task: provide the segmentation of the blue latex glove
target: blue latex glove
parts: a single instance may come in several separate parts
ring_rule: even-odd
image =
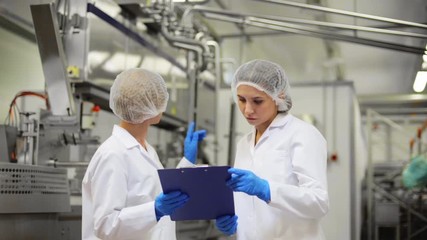
[[[157,220],[166,215],[169,215],[173,213],[173,211],[180,207],[181,207],[189,200],[189,196],[186,194],[180,191],[171,191],[173,192],[166,193],[162,193],[157,196],[155,200],[155,211]]]
[[[270,192],[270,188],[268,183],[265,179],[260,178],[250,171],[234,168],[230,168],[227,172],[231,174],[231,178],[226,183],[233,191],[246,193],[250,195],[254,195],[268,203],[271,199]]]
[[[216,218],[216,227],[223,233],[228,236],[232,235],[236,232],[238,223],[237,222],[238,217],[236,215],[230,216],[232,215],[227,215],[223,216]]]
[[[199,130],[194,132],[194,122],[191,122],[188,127],[187,133],[184,144],[184,155],[186,159],[187,159],[194,164],[195,164],[197,156],[198,144],[198,142],[203,140],[206,135],[206,130]]]

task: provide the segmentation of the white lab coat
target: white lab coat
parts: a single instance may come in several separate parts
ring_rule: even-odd
[[[325,238],[319,222],[322,217],[328,212],[329,204],[327,189],[326,169],[327,149],[325,140],[316,128],[289,114],[278,114],[254,147],[255,129],[240,140],[237,147],[234,167],[252,171],[258,176],[268,181],[271,194],[271,202],[267,203],[256,197],[239,192],[234,192],[236,214],[238,218],[237,239],[266,239],[271,240],[275,239],[298,240],[316,240]]]
[[[111,136],[100,146],[94,155],[88,167],[82,183],[82,239],[86,240],[103,239],[118,239],[122,240],[139,239],[171,240],[176,239],[175,224],[168,216],[164,216],[157,222],[155,213],[154,200],[162,191],[157,169],[164,169],[155,150],[151,145],[147,144],[147,152],[131,134],[124,129],[116,125]],[[180,163],[180,167],[195,166],[183,157]]]

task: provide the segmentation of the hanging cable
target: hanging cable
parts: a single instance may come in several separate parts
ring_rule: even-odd
[[[33,96],[41,98],[45,100],[46,108],[50,109],[49,103],[48,100],[48,95],[30,91],[22,91],[15,95],[9,106],[8,114],[5,120],[5,125],[16,126],[18,126],[18,119],[20,110],[16,104],[17,99],[21,97],[28,96]]]

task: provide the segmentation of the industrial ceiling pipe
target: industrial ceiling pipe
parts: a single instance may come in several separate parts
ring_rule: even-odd
[[[221,10],[207,7],[195,6],[192,11],[196,11],[212,13],[222,15],[245,18],[253,18],[269,20],[275,21],[277,25],[280,22],[287,22],[326,27],[342,29],[377,33],[382,34],[399,35],[397,36],[412,37],[426,39],[427,35],[423,34],[401,31],[382,29],[378,28],[361,26],[345,24],[326,22],[303,19],[285,17],[266,15],[254,14],[250,14],[225,10]]]
[[[295,24],[291,24],[281,23],[280,26],[267,23],[268,19],[252,18],[241,19],[240,17],[214,16],[209,15],[204,16],[207,18],[234,23],[238,23],[246,25],[252,26],[278,31],[289,33],[293,33],[303,35],[325,39],[329,39],[354,43],[382,48],[387,49],[411,53],[420,54],[424,54],[425,49],[411,46],[401,45],[393,43],[385,42],[369,39],[362,38],[339,34],[336,34],[335,32],[318,29],[311,28],[303,26],[299,26]],[[219,13],[215,13],[215,15],[219,15]]]
[[[253,0],[256,1],[265,2],[296,7],[320,11],[336,14],[347,16],[355,17],[378,21],[385,22],[402,25],[419,28],[427,29],[427,25],[419,23],[390,18],[383,17],[372,15],[354,12],[336,9],[313,5],[282,0]]]

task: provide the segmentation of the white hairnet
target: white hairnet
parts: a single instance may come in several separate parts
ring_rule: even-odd
[[[151,72],[147,70],[138,68],[126,70],[119,74],[117,76],[110,90],[110,107],[116,116],[125,121],[131,123],[141,123],[146,120],[154,117],[166,110],[167,103],[169,96],[166,85],[163,79],[159,74]]]
[[[237,102],[237,87],[243,84],[257,88],[259,90],[264,92],[270,96],[276,103],[279,112],[286,112],[290,110],[292,106],[292,102],[290,94],[290,86],[287,77],[283,68],[277,64],[269,61],[256,59],[248,62],[242,65],[237,69],[232,82],[231,87],[234,100]]]

